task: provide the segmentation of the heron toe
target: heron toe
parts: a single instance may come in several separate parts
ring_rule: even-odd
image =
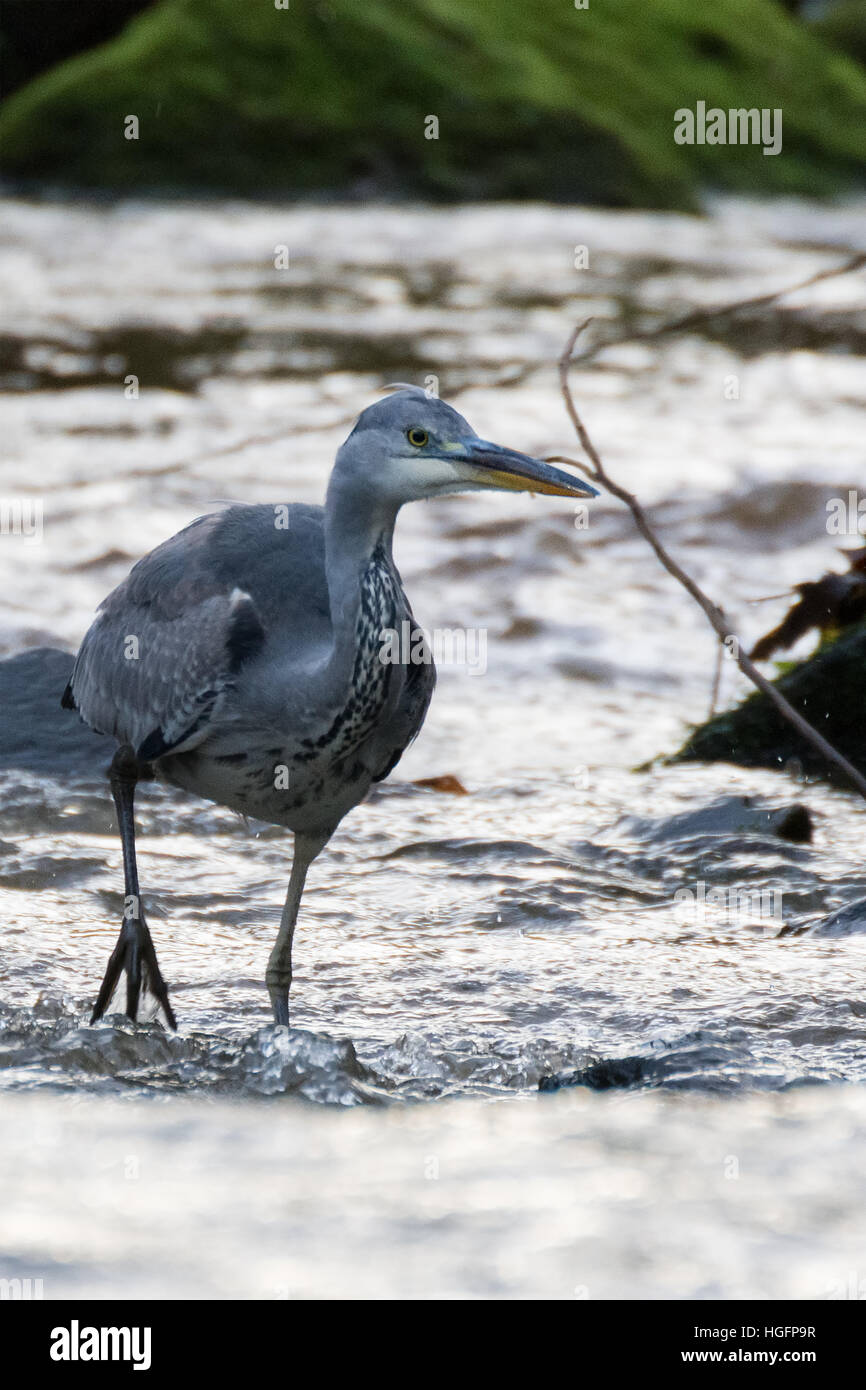
[[[111,1001],[122,973],[126,973],[126,1014],[133,1021],[137,1020],[142,987],[156,998],[171,1029],[177,1029],[176,1019],[168,997],[168,991],[160,970],[152,940],[146,923],[142,917],[124,920],[117,942],[109,960],[91,1018],[91,1024],[103,1016]]]

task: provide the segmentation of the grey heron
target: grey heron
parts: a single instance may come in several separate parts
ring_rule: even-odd
[[[323,507],[300,504],[238,505],[201,517],[141,559],[102,604],[81,645],[62,703],[119,744],[108,771],[122,845],[126,896],[122,925],[93,1010],[92,1023],[104,1014],[124,973],[127,1015],[136,1020],[142,989],[154,995],[172,1028],[176,1022],[141,903],[135,852],[134,797],[137,780],[153,776],[244,814],[293,831],[294,851],[285,905],[265,976],[276,1023],[288,1025],[293,936],[308,868],[343,819],[394,766],[422,726],[436,679],[429,651],[401,663],[382,660],[383,636],[409,621],[413,638],[420,635],[391,553],[398,509],[406,502],[470,490],[506,489],[584,498],[598,494],[589,484],[538,459],[482,440],[456,410],[419,388],[403,387],[364,410],[336,456]]]

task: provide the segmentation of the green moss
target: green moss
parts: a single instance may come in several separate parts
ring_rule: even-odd
[[[860,771],[866,771],[866,625],[862,622],[845,630],[836,640],[823,644],[812,657],[800,663],[773,682],[799,712]],[[719,761],[778,769],[795,762],[807,773],[834,783],[844,783],[841,774],[812,748],[780,714],[766,696],[758,691],[733,710],[723,712],[696,729],[670,761]]]
[[[861,63],[866,64],[866,0],[842,0],[842,3],[834,3],[822,17],[814,21],[812,27],[813,31],[823,39],[844,53],[855,58]]]
[[[0,116],[0,149],[6,174],[122,190],[175,187],[281,194],[362,186],[441,197],[489,196],[595,200],[615,205],[691,206],[700,183],[757,191],[828,193],[863,173],[862,131],[866,112],[866,73],[768,0],[716,0],[711,8],[683,0],[605,0],[578,11],[566,0],[497,0],[475,5],[455,0],[296,0],[280,11],[268,0],[164,0],[129,24],[117,38],[44,74],[10,98]],[[781,107],[784,113],[784,152],[768,158],[756,147],[675,145],[673,113],[700,100],[723,107]],[[140,139],[124,139],[124,116],[139,116]],[[439,117],[439,140],[424,139],[427,115]]]

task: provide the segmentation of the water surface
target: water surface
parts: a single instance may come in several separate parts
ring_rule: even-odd
[[[405,508],[395,552],[418,619],[426,626],[484,632],[486,670],[445,667],[423,733],[385,785],[349,817],[312,869],[296,940],[292,1033],[270,1027],[262,977],[286,888],[290,837],[160,786],[139,792],[139,861],[146,906],[181,1028],[86,1022],[122,910],[120,854],[100,758],[70,769],[54,753],[0,772],[0,1102],[9,1185],[4,1245],[15,1268],[55,1268],[54,1291],[152,1291],[154,1244],[126,1246],[103,1210],[92,1231],[81,1213],[110,1195],[90,1148],[149,1153],[165,1179],[182,1150],[185,1175],[161,1194],[169,1214],[188,1209],[188,1182],[203,1183],[201,1204],[159,1236],[167,1293],[349,1292],[370,1234],[399,1250],[423,1228],[430,1267],[391,1261],[376,1291],[439,1292],[683,1296],[820,1296],[848,1267],[863,1106],[854,1085],[866,1077],[866,910],[814,931],[831,912],[866,896],[862,803],[797,776],[716,766],[634,769],[675,746],[709,708],[715,645],[700,613],[658,567],[619,503],[602,497],[585,518],[563,499],[473,495]],[[539,454],[578,454],[557,390],[555,360],[574,321],[589,315],[609,334],[797,281],[866,246],[866,208],[721,202],[706,218],[539,207],[290,209],[233,204],[77,206],[5,202],[0,267],[5,302],[3,498],[43,503],[43,538],[0,537],[0,652],[77,645],[99,601],[145,550],[224,500],[321,500],[334,450],[384,381],[434,379],[482,435]],[[612,472],[646,501],[667,541],[752,640],[777,621],[785,602],[753,603],[833,566],[838,538],[826,534],[827,500],[857,486],[862,470],[864,278],[850,275],[693,335],[610,349],[573,377],[583,414]],[[302,1279],[253,1238],[270,1199],[258,1193],[209,1276],[205,1257],[182,1255],[241,1165],[251,1181],[302,1194],[290,1234],[319,1252]],[[704,1189],[699,1230],[712,1255],[685,1254],[696,1133],[714,1135],[713,1166],[754,1138],[756,1182],[736,1224],[732,1183]],[[557,1245],[556,1223],[534,1225],[523,1181],[544,1159],[550,1214],[568,1209],[583,1256],[528,1276],[524,1251]],[[320,1178],[366,1212],[339,1272],[314,1189]],[[796,1202],[779,1136],[791,1132],[805,1162],[833,1114],[843,1116],[811,1166],[814,1200]],[[463,1197],[417,1175],[443,1136]],[[656,1242],[653,1261],[637,1268],[623,1213],[630,1182],[639,1184],[637,1242]],[[812,842],[780,838],[769,810],[807,806]],[[778,1181],[785,1191],[760,1253],[750,1221]],[[344,1129],[303,1102],[371,1110]],[[483,1246],[488,1198],[496,1211],[524,1213],[510,1236],[506,1220]],[[563,1196],[574,1139],[582,1195],[573,1211]],[[441,794],[413,783],[451,773],[469,795]],[[524,1145],[526,1169],[499,1173],[496,1154]],[[536,1093],[549,1077],[584,1083],[555,1097]],[[724,663],[721,699],[743,693],[740,676]],[[395,1205],[369,1195],[374,1173],[385,1173]],[[790,1271],[784,1249],[795,1229],[803,1257]],[[58,1203],[71,1216],[68,1245],[57,1234]],[[141,1103],[181,1097],[193,1103],[181,1111]],[[399,1101],[455,1100],[456,1105],[404,1109]],[[658,1142],[666,1148],[650,1179],[643,1169]],[[65,1154],[62,1195],[46,1195]],[[589,247],[589,269],[573,269],[577,245]],[[289,270],[273,268],[278,245],[289,247]],[[631,1155],[619,1183],[622,1125]],[[201,1177],[218,1148],[213,1188]],[[608,1197],[588,1201],[606,1171]],[[234,1292],[225,1269],[245,1263]]]

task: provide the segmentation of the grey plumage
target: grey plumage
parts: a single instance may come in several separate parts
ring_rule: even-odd
[[[123,926],[93,1016],[106,1009],[122,971],[127,974],[127,1011],[135,1018],[141,986],[149,986],[174,1022],[138,896],[132,812],[135,782],[151,764],[159,778],[249,815],[284,826],[295,833],[295,857],[282,924],[266,976],[277,1021],[287,1023],[292,937],[307,868],[344,816],[396,763],[422,725],[436,679],[429,651],[405,664],[382,660],[383,636],[414,619],[391,554],[394,522],[403,502],[472,488],[522,488],[571,496],[592,495],[588,485],[539,461],[481,441],[455,410],[411,387],[367,409],[338,453],[324,508],[292,504],[238,506],[199,519],[139,561],[125,581],[105,600],[83,642],[62,703],[120,745],[110,773],[123,839],[127,897],[134,899],[135,913]]]
[[[386,666],[379,659],[381,632],[413,618],[388,547],[377,544],[360,576],[355,655],[350,686],[326,689],[332,634],[325,564],[324,510],[300,504],[239,506],[200,519],[144,557],[102,606],[81,647],[68,690],[86,723],[132,747],[139,763],[155,762],[161,778],[250,815],[296,830],[333,830],[346,810],[395,762],[421,725],[435,681],[434,665]],[[338,796],[327,799],[319,767],[326,752]]]

